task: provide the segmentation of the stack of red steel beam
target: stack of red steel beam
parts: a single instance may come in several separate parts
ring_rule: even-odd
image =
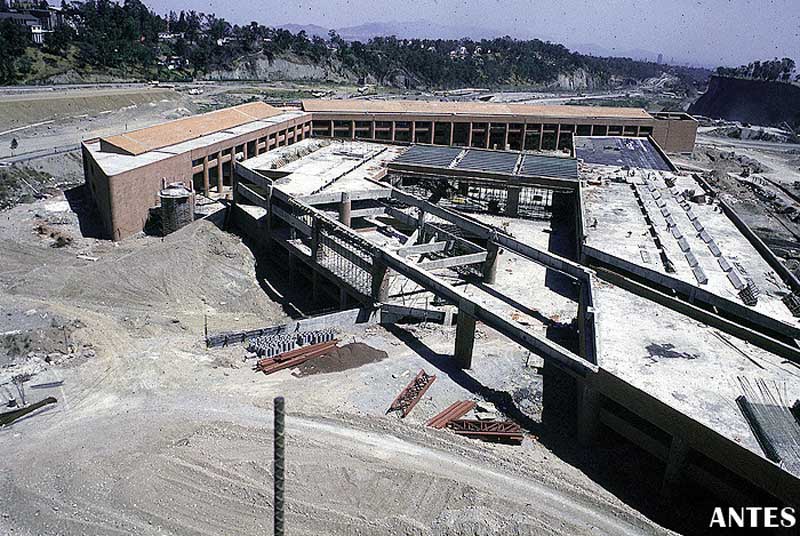
[[[477,404],[473,401],[463,400],[456,402],[429,420],[426,424],[429,427],[440,429],[446,427],[449,422],[461,418],[474,408]]]
[[[333,350],[339,341],[336,339],[330,341],[298,348],[278,355],[273,357],[259,360],[256,366],[256,370],[269,374],[288,368],[291,368],[311,359],[323,356]]]
[[[457,434],[495,442],[506,442],[516,444],[521,444],[523,440],[523,436],[521,428],[518,424],[510,421],[489,421],[467,420],[462,419],[460,420],[452,420],[446,426]]]

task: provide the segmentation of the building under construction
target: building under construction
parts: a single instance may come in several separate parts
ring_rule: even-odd
[[[588,446],[607,428],[664,462],[663,487],[665,495],[686,478],[733,502],[747,503],[764,498],[788,505],[800,504],[799,424],[798,419],[800,348],[800,283],[702,178],[678,171],[665,152],[691,150],[696,123],[688,116],[660,118],[642,112],[570,107],[524,108],[466,103],[312,101],[301,110],[286,112],[255,106],[238,112],[264,116],[213,134],[197,127],[195,139],[140,147],[123,137],[84,143],[87,178],[95,194],[106,195],[107,224],[116,239],[136,231],[140,207],[153,205],[148,193],[136,189],[135,158],[158,153],[176,161],[172,169],[197,190],[231,192],[227,222],[289,271],[298,285],[308,286],[318,299],[345,309],[360,308],[388,323],[418,319],[457,326],[451,358],[462,368],[491,367],[491,359],[472,355],[478,323],[544,359],[551,388],[572,394],[578,440]],[[574,322],[563,325],[538,313],[538,303],[556,303],[573,312]],[[127,179],[107,172],[127,161]],[[554,336],[555,327],[571,332],[571,337]]]
[[[697,122],[686,114],[651,114],[641,109],[596,107],[416,101],[304,100],[300,109],[278,109],[261,102],[250,103],[109,137],[86,140],[82,145],[85,178],[98,208],[107,234],[115,241],[139,232],[145,227],[150,208],[156,205],[162,183],[184,182],[199,192],[221,194],[232,184],[232,163],[313,136],[407,144],[422,144],[520,150],[572,151],[573,136],[603,135],[633,137],[650,137],[667,152],[690,152],[694,145]]]

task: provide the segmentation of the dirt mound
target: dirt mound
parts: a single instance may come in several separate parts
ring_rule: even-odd
[[[295,375],[299,377],[320,374],[343,371],[359,367],[366,364],[378,362],[387,358],[388,354],[384,351],[373,348],[368,345],[361,343],[351,343],[338,348],[324,357],[307,361],[299,366]]]

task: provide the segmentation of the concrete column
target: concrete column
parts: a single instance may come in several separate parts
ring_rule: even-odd
[[[432,120],[430,128],[431,129],[430,136],[430,144],[433,145],[435,141],[435,130],[436,122]]]
[[[321,231],[320,227],[319,220],[313,219],[312,223],[311,244],[311,255],[315,262],[319,262],[320,256],[320,243]]]
[[[485,144],[485,148],[489,148],[490,147],[491,135],[491,131],[492,123],[490,122],[486,124],[486,129],[485,133],[486,139]]]
[[[525,146],[527,138],[527,123],[523,123],[523,128],[521,133],[522,137],[521,146],[521,150],[523,150],[524,151],[526,147]]]
[[[676,486],[680,483],[682,476],[690,450],[688,442],[680,436],[673,436],[670,447],[668,458],[661,490],[661,499],[668,501],[672,496]]]
[[[339,216],[339,221],[343,224],[349,227],[351,226],[351,211],[352,205],[349,192],[343,192],[338,208]]]
[[[260,143],[261,139],[260,137],[255,139],[255,156],[259,156],[260,152]]]
[[[375,122],[374,120],[370,122],[370,139],[375,139]]]
[[[217,182],[218,192],[221,196],[223,188],[223,164],[222,160],[223,152],[219,151],[217,155],[217,170],[218,168],[217,177]]]
[[[208,196],[210,191],[209,172],[209,159],[207,154],[203,160],[203,191],[204,195]]]
[[[577,433],[579,443],[585,446],[591,445],[597,438],[600,428],[600,423],[601,395],[593,388],[585,383],[585,381],[579,381],[577,387]]]
[[[472,147],[473,137],[473,123],[471,122],[469,124],[467,147]]]
[[[332,119],[330,122],[330,137],[334,137],[334,122]]]
[[[538,150],[542,150],[543,145],[544,123],[542,123],[541,125],[540,123],[540,128],[538,146]]]
[[[590,136],[594,136],[594,129],[595,125],[593,124],[591,124],[590,127]]]
[[[416,121],[412,120],[411,123],[411,143],[416,143]]]
[[[488,253],[486,261],[483,264],[482,270],[483,278],[483,282],[489,284],[494,284],[496,280],[498,259],[500,251],[498,245],[493,242],[489,241],[486,248]]]
[[[449,143],[448,145],[452,146],[454,142],[454,122],[450,121],[450,128]]]
[[[512,217],[517,217],[519,214],[519,201],[521,189],[519,186],[507,186],[507,195],[505,211],[505,215]]]
[[[351,139],[355,139],[356,137],[356,124],[355,120],[352,120],[351,123]]]
[[[397,122],[393,121],[391,123],[391,141],[394,142],[396,141],[396,123]]]
[[[459,305],[457,321],[455,347],[454,355],[458,368],[467,369],[471,368],[474,344],[476,320],[474,316],[475,312],[472,304],[464,302]]]
[[[374,303],[384,303],[388,300],[389,288],[388,267],[379,259],[375,259],[373,262],[373,267],[371,285],[371,296]]]
[[[248,158],[248,142],[244,142],[243,145],[243,160],[249,159]]]
[[[505,126],[504,140],[504,144],[503,148],[504,150],[508,150],[509,133],[510,123],[506,123]]]
[[[561,131],[561,123],[557,124],[556,132],[556,136],[555,149],[558,150],[559,146]]]
[[[641,134],[641,126],[637,125],[636,130],[636,135],[638,138]]]

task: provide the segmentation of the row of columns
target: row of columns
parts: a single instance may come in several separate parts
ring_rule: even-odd
[[[556,128],[551,132],[545,132],[545,123],[530,124],[521,122],[520,139],[520,146],[521,150],[544,149],[543,142],[545,133],[555,135],[555,143],[553,149],[558,149],[563,134],[577,135],[578,127],[584,125],[568,124],[571,130],[564,132],[561,128],[566,125],[562,123],[554,123]],[[491,139],[492,125],[499,125],[504,127],[502,146],[497,149],[504,149],[508,147],[511,131],[509,122],[495,123],[489,122],[476,124],[486,124],[485,129],[475,129],[476,122],[464,122],[469,125],[467,136],[467,147],[474,147],[474,140],[476,132],[485,133],[485,138],[481,144],[483,148],[492,148]],[[608,135],[612,128],[618,129],[619,133],[613,135],[628,136],[641,136],[641,125],[603,125],[589,124],[589,135]],[[449,124],[449,136],[447,142],[442,145],[454,145],[455,122],[432,121],[424,121],[430,125],[428,140],[418,142],[435,144],[435,133],[437,123]],[[527,147],[527,137],[532,125],[538,133],[537,147]],[[411,143],[417,143],[417,120],[404,121],[410,124],[409,131]],[[357,135],[357,120],[349,120],[349,127],[342,127],[349,130],[349,137],[354,140],[362,138]],[[398,121],[391,121],[388,141],[396,142],[398,130],[396,125]],[[367,139],[382,141],[376,135],[376,121],[369,121],[369,133]],[[330,137],[336,137],[335,120],[329,120],[329,133]],[[635,128],[635,132],[625,132],[626,128]]]
[[[224,184],[223,163],[223,156],[229,156],[230,167],[229,174],[232,182],[234,172],[233,168],[236,155],[236,146],[226,149],[221,150],[216,153],[217,183],[217,188],[220,195],[223,191]],[[305,129],[310,127],[309,122],[289,127],[279,132],[275,133],[275,147],[280,147],[280,136],[283,135],[283,146],[290,144],[288,139],[292,138],[292,144],[304,138]],[[203,192],[207,197],[210,193],[210,178],[209,155],[203,157]],[[249,144],[254,141],[254,156],[261,155],[261,137],[254,140],[250,140],[241,143],[244,160],[249,158]],[[270,150],[269,146],[270,142],[269,135],[264,137],[264,153]]]

